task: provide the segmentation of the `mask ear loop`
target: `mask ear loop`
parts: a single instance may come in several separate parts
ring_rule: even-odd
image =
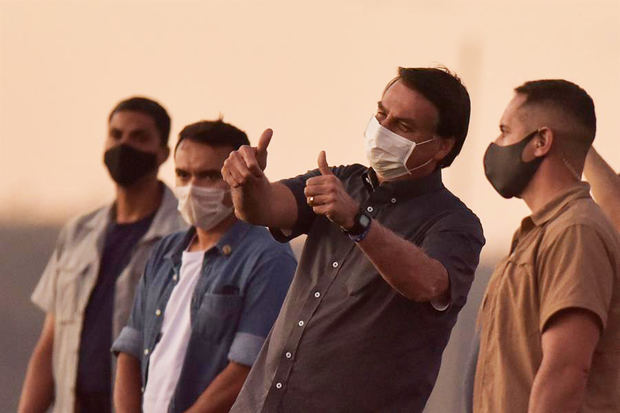
[[[430,163],[433,159],[432,157],[422,164],[410,169],[407,169],[408,173],[411,174],[411,172],[424,167]],[[408,161],[409,157],[413,151],[414,147],[420,145],[434,141],[434,140],[438,138],[435,136],[434,137],[428,140],[422,142],[416,143],[414,141],[414,144],[412,149],[406,159]]]

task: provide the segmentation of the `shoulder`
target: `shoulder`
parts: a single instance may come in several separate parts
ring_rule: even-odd
[[[243,241],[245,250],[254,255],[259,255],[265,258],[289,257],[294,258],[292,250],[290,247],[289,243],[281,243],[275,240],[269,231],[265,227],[246,224],[248,229]]]
[[[435,195],[440,198],[438,203],[443,210],[440,214],[435,226],[447,231],[462,232],[470,233],[477,236],[484,242],[483,229],[480,221],[476,214],[461,200],[446,188],[444,188]]]
[[[81,237],[83,234],[98,230],[103,231],[108,220],[110,211],[110,206],[103,206],[84,214],[70,218],[61,229],[61,235],[65,240],[69,240]]]
[[[613,249],[620,249],[620,237],[607,217],[596,203],[590,197],[578,199],[570,203],[566,209],[554,220],[549,223],[545,236],[552,239],[580,237],[587,237],[598,238],[607,246]]]

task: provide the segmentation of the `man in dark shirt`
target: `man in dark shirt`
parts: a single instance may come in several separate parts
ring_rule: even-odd
[[[459,311],[465,303],[484,241],[481,226],[475,215],[442,185],[440,168],[449,166],[460,151],[467,133],[470,107],[469,96],[458,78],[445,70],[428,68],[410,69],[400,68],[398,76],[388,84],[365,133],[366,151],[371,168],[360,165],[329,168],[323,151],[319,156],[318,169],[288,180],[270,183],[263,173],[272,130],[265,130],[256,148],[244,147],[230,154],[221,172],[232,188],[236,214],[248,222],[269,226],[277,239],[286,240],[304,233],[308,235],[298,269],[280,314],[232,410],[236,412],[391,411],[421,412],[435,383],[444,349]]]

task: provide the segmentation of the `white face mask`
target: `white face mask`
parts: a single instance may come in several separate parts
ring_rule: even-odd
[[[225,218],[228,217],[233,210],[232,206],[225,206],[222,201],[229,190],[217,188],[196,186],[191,184],[184,186],[178,186],[174,188],[174,193],[178,200],[178,210],[185,221],[191,225],[195,226],[207,231],[211,229],[218,224]]]
[[[416,143],[395,133],[381,125],[373,114],[365,132],[365,143],[366,155],[372,168],[382,177],[387,180],[391,180],[410,173],[429,164],[433,158],[422,164],[411,169],[407,168],[406,163],[416,146],[433,141],[435,137],[426,141]]]

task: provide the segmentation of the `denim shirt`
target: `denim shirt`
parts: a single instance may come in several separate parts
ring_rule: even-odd
[[[253,226],[238,220],[215,246],[205,252],[201,275],[194,290],[190,305],[191,333],[181,373],[168,410],[172,412],[184,411],[190,407],[220,372],[232,361],[248,366],[253,364],[278,314],[296,267],[296,261],[289,245],[276,242],[265,228]],[[148,378],[149,358],[158,343],[166,306],[172,291],[178,281],[183,252],[195,234],[195,228],[183,232],[178,232],[163,239],[154,249],[147,263],[144,274],[139,284],[129,322],[111,348],[115,353],[124,352],[141,360],[141,372],[143,392]]]

